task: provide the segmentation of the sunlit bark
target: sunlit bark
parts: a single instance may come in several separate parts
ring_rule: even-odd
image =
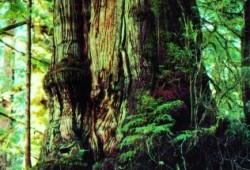
[[[51,68],[45,77],[44,85],[50,100],[49,109],[50,107],[50,115],[49,126],[46,132],[41,155],[41,160],[40,169],[51,169],[68,168],[72,167],[73,169],[85,167],[84,163],[81,163],[84,151],[87,147],[84,142],[87,140],[83,128],[84,124],[83,119],[85,115],[87,104],[89,100],[90,88],[89,66],[87,57],[84,53],[84,40],[83,27],[84,25],[82,11],[82,1],[60,0],[54,0],[54,55]],[[67,159],[71,157],[71,161]]]

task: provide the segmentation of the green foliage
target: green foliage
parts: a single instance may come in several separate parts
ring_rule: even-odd
[[[243,25],[242,13],[244,1],[219,0],[197,0],[200,13],[200,18],[203,37],[203,41],[198,48],[202,51],[202,61],[199,63],[194,62],[195,52],[190,50],[190,41],[197,41],[199,32],[195,29],[192,22],[181,19],[185,26],[183,34],[177,36],[165,31],[156,31],[148,36],[143,44],[142,55],[148,61],[154,60],[157,55],[157,46],[156,37],[159,38],[166,51],[166,63],[162,63],[162,73],[160,76],[165,77],[171,74],[174,68],[185,73],[190,71],[191,66],[204,63],[206,68],[206,72],[211,79],[210,84],[215,102],[221,119],[229,120],[229,124],[225,132],[222,136],[216,136],[216,132],[219,125],[214,125],[208,128],[204,128],[193,130],[185,130],[176,134],[172,133],[172,128],[175,122],[171,116],[171,111],[182,105],[183,101],[173,101],[165,103],[160,99],[153,99],[147,94],[141,97],[137,106],[136,114],[127,117],[121,131],[125,135],[120,145],[121,154],[118,159],[125,164],[139,164],[140,160],[148,160],[155,163],[155,165],[166,165],[166,161],[157,155],[163,151],[168,151],[166,146],[171,145],[172,149],[181,150],[186,147],[187,153],[191,153],[191,149],[195,148],[208,156],[212,156],[205,152],[206,147],[211,147],[213,143],[217,144],[215,150],[223,146],[227,145],[224,151],[229,152],[228,146],[240,139],[239,147],[242,152],[242,146],[247,148],[249,146],[250,136],[249,127],[241,121],[244,116],[242,109],[241,83],[242,77],[247,78],[241,72],[241,32]],[[53,4],[51,0],[45,1],[34,1],[33,16],[33,58],[32,63],[34,76],[32,84],[34,93],[32,99],[32,114],[33,118],[32,123],[38,129],[44,130],[46,106],[40,102],[47,102],[41,87],[37,83],[48,69],[48,64],[50,60],[53,47],[51,39],[53,32],[52,16]],[[6,94],[11,105],[7,108],[0,104],[0,112],[7,113],[18,120],[24,121],[25,93],[25,56],[15,52],[14,59],[6,56],[4,49],[9,48],[1,42],[0,55],[1,65],[4,60],[15,60],[15,66],[13,67],[15,80],[11,83],[9,75],[7,77],[1,69],[0,74],[0,80],[1,104]],[[23,125],[16,122],[11,122],[11,129],[0,129],[0,150],[5,152],[14,158],[11,165],[13,169],[21,169],[23,156],[24,151],[22,147],[24,136],[24,129]],[[27,17],[26,2],[21,0],[2,0],[0,4],[0,24],[2,28],[13,22],[25,21]],[[161,18],[160,15],[170,9],[165,9],[160,13],[163,7],[169,7],[168,1],[162,0],[149,0],[150,8],[149,12],[143,8],[134,8],[131,12],[135,20],[140,22],[145,20],[148,15],[153,13],[155,21],[155,26],[159,28]],[[11,37],[16,40],[14,47],[19,51],[24,52],[26,39],[25,25],[16,29],[14,34]],[[32,130],[32,155],[38,158],[39,154],[40,146],[43,135]],[[58,164],[63,163],[70,165],[73,161],[80,164],[84,151],[80,151],[75,157],[67,157],[56,160]],[[224,160],[231,159],[231,165],[243,155],[232,155],[223,158],[227,154],[217,153]],[[181,46],[171,41],[172,37],[185,39],[185,45]],[[203,140],[210,135],[217,138],[208,143]],[[176,169],[184,169],[181,163],[176,163]],[[8,37],[1,32],[1,41]],[[207,109],[216,110],[213,107]],[[185,152],[181,157],[185,158]],[[210,151],[215,148],[209,148]],[[4,68],[3,64],[0,68]],[[246,155],[246,160],[249,160]]]
[[[161,99],[155,99],[146,94],[141,97],[138,102],[137,107],[136,114],[128,116],[123,127],[122,126],[121,132],[125,135],[121,142],[119,146],[121,153],[119,156],[119,161],[124,164],[138,160],[141,158],[149,157],[147,158],[156,163],[156,162],[161,161],[157,157],[159,147],[165,143],[172,138],[173,134],[171,130],[175,122],[171,116],[171,112],[176,108],[182,106],[183,102],[178,100],[164,103]]]
[[[229,120],[229,126],[226,131],[225,134],[228,139],[228,140],[232,140],[239,139],[241,140],[243,145],[245,146],[249,146],[250,142],[250,131],[247,125],[243,122],[237,119],[233,119]]]
[[[23,1],[17,0],[12,0],[10,1],[5,1],[0,3],[0,9],[5,9],[5,11],[1,17],[6,18],[4,19],[11,18],[15,18],[15,20],[19,20],[23,18],[20,16],[24,16],[27,11],[26,9],[26,5]]]
[[[143,149],[141,148],[135,148],[137,149],[130,150],[124,153],[123,153],[119,156],[119,160],[122,162],[130,162],[134,161],[134,159],[136,155],[136,153],[140,151],[139,149]]]
[[[206,71],[209,76],[213,81],[210,85],[217,106],[219,110],[218,114],[222,115],[225,117],[237,117],[239,120],[243,117],[241,104],[242,106],[241,87],[242,89],[241,82],[242,77],[241,72],[241,33],[243,26],[243,19],[242,14],[244,1],[231,1],[227,0],[217,1],[212,1],[198,0],[197,3],[199,8],[201,19],[203,37],[203,41],[201,45],[202,49],[202,59],[206,67]]]
[[[8,123],[8,130],[2,130],[0,126],[0,150],[10,158],[6,168],[17,169],[22,169],[23,163],[24,150],[23,145],[25,137],[25,132],[24,127],[25,117],[24,115],[26,102],[25,101],[25,89],[26,81],[25,77],[26,73],[26,47],[26,24],[6,32],[0,32],[1,45],[0,52],[0,111],[13,118],[15,118]],[[32,35],[33,39],[32,43],[32,95],[31,93],[32,103],[31,111],[32,117],[31,145],[32,165],[36,164],[40,151],[41,144],[43,137],[43,133],[47,119],[45,103],[46,103],[45,95],[42,89],[42,79],[45,72],[47,71],[51,55],[52,43],[51,35],[52,25],[52,1],[33,1],[32,18]],[[25,21],[27,20],[26,2],[21,0],[3,0],[0,4],[0,30],[10,25]],[[48,28],[48,35],[45,33],[41,34],[40,29],[41,26]],[[0,116],[0,121],[4,119]],[[4,104],[5,101],[8,104]]]
[[[182,142],[183,142],[187,140],[192,138],[192,137],[196,136],[197,130],[185,130],[183,131],[170,141],[173,143]]]

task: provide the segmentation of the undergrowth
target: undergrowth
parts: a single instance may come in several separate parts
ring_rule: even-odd
[[[175,121],[171,116],[171,112],[178,107],[180,107],[183,103],[182,101],[178,100],[168,102],[164,102],[160,99],[154,99],[148,95],[144,95],[141,99],[137,105],[137,110],[136,114],[128,116],[125,121],[125,123],[121,131],[125,135],[119,146],[120,152],[118,159],[121,165],[125,169],[146,169],[150,167],[166,167],[166,163],[163,157],[170,152],[167,150],[172,149],[170,142],[172,140],[174,135],[172,131]]]
[[[248,149],[250,145],[250,132],[246,124],[239,120],[223,118],[225,119],[218,119],[214,124],[209,127],[202,127],[198,129],[193,129],[191,128],[179,131],[175,131],[173,128],[176,122],[171,115],[174,111],[183,105],[183,101],[178,100],[165,102],[160,99],[154,99],[149,94],[142,96],[138,104],[136,114],[128,116],[125,121],[124,125],[121,130],[123,134],[123,138],[119,146],[119,152],[116,165],[120,169],[131,169],[135,170],[152,169],[182,169],[186,170],[191,169],[215,169],[246,169],[250,167],[250,158]]]

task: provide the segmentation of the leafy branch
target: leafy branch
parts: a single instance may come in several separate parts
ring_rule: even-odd
[[[4,34],[5,32],[10,30],[13,29],[14,29],[21,26],[26,24],[27,22],[28,21],[24,21],[20,22],[12,24],[0,29],[0,34]]]
[[[0,112],[0,116],[1,115],[8,118],[12,121],[16,122],[20,124],[25,125],[25,123],[12,117],[12,116],[7,115],[6,113]],[[32,127],[31,130],[32,128],[35,132],[39,132],[38,133],[43,135],[43,132],[40,131]]]
[[[11,49],[23,55],[24,56],[27,54],[25,53],[21,51],[20,51],[7,43],[0,39],[1,44],[2,43]],[[30,57],[33,59],[46,65],[50,65],[50,63],[46,61],[33,57]]]

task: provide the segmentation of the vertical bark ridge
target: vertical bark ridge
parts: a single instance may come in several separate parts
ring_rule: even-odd
[[[83,57],[84,38],[83,29],[84,21],[83,23],[82,6],[82,2],[80,1],[73,2],[65,0],[60,1],[56,0],[54,6],[55,4],[54,19],[54,26],[55,32],[54,30],[55,36],[54,35],[55,47],[55,53],[56,59],[55,64],[61,61],[62,59],[67,57],[67,54],[71,54],[77,59],[81,60]]]
[[[53,157],[59,157],[68,152],[72,158],[76,150],[81,150],[89,145],[94,152],[95,159],[100,159],[103,155],[115,156],[119,142],[123,135],[119,133],[119,128],[123,125],[126,115],[136,113],[136,100],[147,91],[151,91],[152,95],[157,91],[163,90],[164,94],[175,94],[174,98],[165,95],[166,101],[181,99],[190,107],[190,90],[188,82],[193,81],[186,72],[181,73],[176,70],[177,65],[171,63],[178,57],[170,55],[170,49],[166,48],[167,43],[173,43],[181,51],[190,44],[197,46],[196,42],[183,36],[185,29],[185,21],[190,20],[196,26],[197,22],[189,18],[194,14],[187,10],[194,1],[179,1],[184,10],[182,10],[177,1],[160,1],[161,6],[157,5],[159,1],[139,0],[84,0],[80,1],[60,0],[55,0],[55,18],[54,22],[55,28],[55,61],[52,68],[46,77],[44,83],[51,100],[51,116],[50,125],[46,133],[43,155],[51,161]],[[164,85],[160,85],[158,74],[160,74],[159,65],[163,66],[165,70],[170,71],[172,75],[161,79]],[[173,79],[173,75],[181,79],[174,88],[168,81]],[[185,65],[180,65],[185,69],[189,69],[190,63]],[[169,34],[165,40],[161,33],[163,32]],[[184,56],[184,63],[190,61]],[[196,50],[194,46],[190,46],[191,50]],[[187,12],[187,17],[181,14]],[[196,54],[191,54],[194,60]],[[163,97],[155,95],[154,97]]]
[[[95,1],[92,1],[90,33],[89,34],[89,45],[90,43],[89,57],[91,62],[92,86],[91,98],[92,102],[91,117],[90,142],[92,149],[98,152],[103,152],[108,155],[115,153],[120,139],[118,127],[122,125],[123,120],[131,105],[131,111],[136,106],[133,104],[135,92],[139,89],[143,89],[151,87],[152,75],[152,69],[151,61],[147,61],[142,57],[140,49],[141,44],[140,44],[138,39],[139,35],[139,25],[144,21],[137,21],[131,13],[131,8],[138,8],[140,5],[139,1],[117,1],[113,0],[109,1],[103,0],[99,0]],[[142,66],[144,71],[140,71]],[[128,98],[132,99],[128,103]],[[149,82],[145,84],[149,79]]]
[[[87,50],[86,43],[83,41],[88,39],[87,38],[83,31],[88,29],[88,23],[84,23],[84,18],[88,17],[84,8],[83,1],[59,0],[54,0],[54,28],[55,58],[52,67],[45,77],[44,83],[44,87],[50,98],[50,120],[48,128],[45,135],[45,140],[41,154],[42,162],[39,168],[44,169],[50,169],[69,168],[72,166],[75,168],[83,168],[87,166],[82,159],[91,159],[91,153],[88,151],[89,147],[86,143],[86,137],[88,134],[88,129],[83,120],[88,114],[86,109],[88,104],[91,88],[91,81],[89,67],[89,63],[86,50]],[[66,160],[70,157],[72,158],[73,165]],[[91,160],[87,161],[91,164]]]

